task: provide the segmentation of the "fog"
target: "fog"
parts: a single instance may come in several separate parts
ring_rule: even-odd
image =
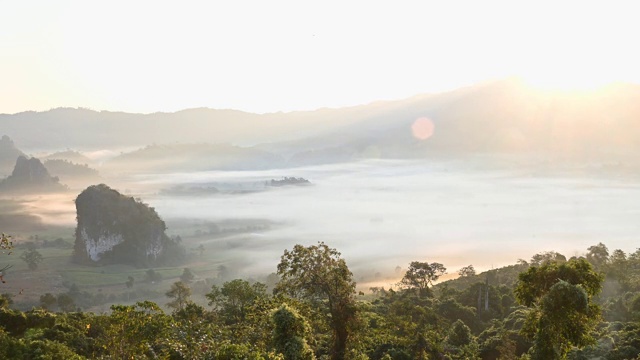
[[[222,250],[221,242],[232,248],[222,256],[229,261],[237,261],[244,274],[264,274],[274,271],[282,251],[296,244],[310,245],[322,240],[340,251],[357,277],[377,272],[392,274],[397,265],[405,268],[413,260],[442,262],[451,273],[472,263],[479,271],[515,263],[519,258],[528,259],[537,252],[553,250],[569,256],[584,254],[589,246],[603,242],[611,249],[635,250],[636,238],[640,225],[637,221],[640,188],[630,183],[594,177],[531,176],[515,170],[478,169],[462,162],[368,160],[360,162],[268,171],[219,171],[137,176],[131,179],[138,189],[146,189],[149,193],[141,195],[169,223],[169,233],[174,219],[191,219],[207,222],[218,222],[225,219],[267,220],[275,224],[269,229],[222,238],[215,235],[201,243]],[[158,194],[157,189],[183,184],[231,189],[264,189],[264,181],[285,176],[304,177],[312,182],[312,186],[292,186],[239,194],[223,193],[206,196],[170,196]]]
[[[121,192],[140,199],[154,208],[167,223],[169,235],[181,235],[189,252],[200,244],[205,246],[207,256],[196,261],[211,264],[211,270],[222,263],[237,277],[260,279],[274,271],[282,253],[296,244],[311,245],[323,241],[341,252],[362,288],[374,284],[387,286],[397,281],[411,261],[442,262],[451,274],[470,264],[480,271],[512,264],[542,251],[557,251],[568,257],[584,254],[589,246],[602,242],[612,249],[635,252],[640,225],[638,221],[640,188],[635,180],[627,175],[588,171],[544,171],[538,166],[518,164],[494,156],[491,163],[481,156],[462,160],[366,160],[348,163],[262,171],[224,171],[182,172],[104,177],[104,183]],[[51,226],[63,227],[65,236],[72,236],[75,220],[74,200],[80,190],[70,192],[8,198],[1,203],[4,214],[0,219],[4,231],[17,236]],[[310,180],[311,186],[266,186],[265,182],[284,177],[300,177]]]

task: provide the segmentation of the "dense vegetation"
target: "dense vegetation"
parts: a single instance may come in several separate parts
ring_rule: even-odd
[[[77,359],[88,358],[123,359],[399,359],[640,359],[640,250],[628,255],[618,249],[611,253],[603,243],[590,247],[585,256],[568,259],[555,252],[535,254],[530,261],[519,260],[518,264],[477,274],[471,265],[460,270],[458,279],[433,284],[447,269],[437,262],[413,261],[395,289],[371,288],[371,294],[357,293],[352,274],[340,253],[323,243],[307,247],[300,245],[285,251],[277,268],[278,281],[272,292],[265,284],[238,279],[211,286],[206,295],[207,306],[198,305],[192,291],[194,275],[187,269],[166,294],[168,313],[157,303],[143,301],[130,305],[114,305],[108,313],[97,314],[77,311],[73,305],[65,306],[66,297],[48,294],[41,296],[41,307],[25,312],[12,309],[10,298],[2,297],[0,303],[0,359]],[[52,304],[57,304],[59,312],[51,312]],[[11,245],[6,240],[3,249]]]

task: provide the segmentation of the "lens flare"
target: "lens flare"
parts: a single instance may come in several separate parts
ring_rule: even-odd
[[[414,137],[420,140],[425,140],[429,138],[434,134],[434,130],[435,126],[432,120],[426,117],[421,117],[414,121],[411,127],[412,133]]]

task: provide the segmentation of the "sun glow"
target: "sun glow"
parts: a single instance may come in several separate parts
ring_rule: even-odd
[[[640,83],[640,55],[635,46],[640,29],[635,2],[530,1],[491,0],[484,2],[411,1],[399,3],[328,0],[311,6],[292,0],[269,2],[254,0],[239,2],[166,2],[114,0],[100,3],[77,0],[61,0],[54,2],[40,1],[37,13],[30,2],[4,1],[0,13],[0,80],[0,114],[65,106],[128,112],[174,111],[197,107],[230,108],[253,112],[273,112],[351,106],[378,100],[402,99],[418,94],[448,91],[478,83],[519,75],[533,86],[547,90],[590,90],[612,81]]]
[[[593,91],[615,82],[630,80],[633,76],[629,73],[627,65],[623,59],[615,61],[611,60],[612,54],[605,49],[594,49],[586,45],[575,45],[572,51],[563,51],[561,41],[545,50],[545,54],[536,61],[521,64],[520,68],[516,70],[525,83],[535,88],[548,91]]]
[[[587,74],[579,72],[563,71],[565,72],[554,72],[540,73],[522,76],[523,81],[531,87],[545,91],[592,91],[597,90],[617,80],[615,78],[604,76],[597,76],[594,74]]]

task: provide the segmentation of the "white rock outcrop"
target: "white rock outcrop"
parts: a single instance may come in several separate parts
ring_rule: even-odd
[[[114,246],[118,245],[124,241],[124,237],[120,234],[106,234],[102,235],[95,239],[88,236],[86,229],[82,228],[80,231],[80,236],[82,240],[86,246],[86,250],[88,255],[91,260],[95,261],[99,261],[104,253],[112,250]]]

